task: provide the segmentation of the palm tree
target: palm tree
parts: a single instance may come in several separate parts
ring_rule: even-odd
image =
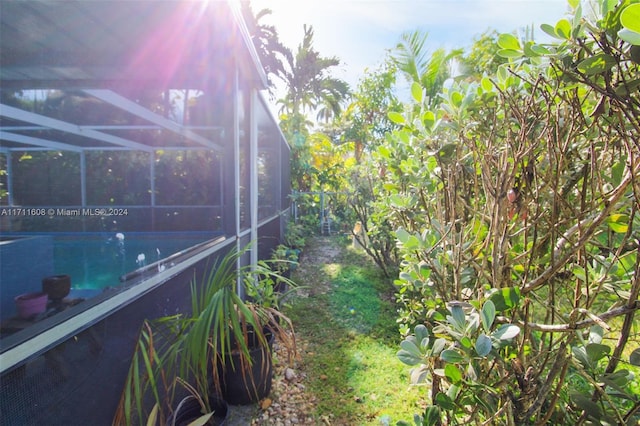
[[[428,34],[418,31],[413,31],[415,32],[402,34],[401,40],[396,47],[392,57],[397,68],[404,73],[409,82],[418,82],[425,89],[428,103],[432,106],[438,103],[438,95],[441,91],[445,82],[451,75],[451,69],[450,65],[452,59],[462,54],[462,50],[455,50],[449,53],[442,49],[437,49],[430,56],[425,48],[425,44]]]
[[[317,118],[327,120],[338,115],[341,110],[341,105],[348,95],[350,87],[343,80],[329,76],[329,69],[340,64],[340,60],[336,57],[322,57],[313,46],[313,27],[304,25],[304,35],[302,43],[298,46],[296,54],[288,57],[288,68],[285,74],[285,80],[287,87],[287,92],[285,96],[280,102],[283,106],[282,111],[289,115],[314,111],[318,113]]]
[[[275,86],[273,76],[285,81],[285,62],[289,63],[292,55],[291,51],[285,46],[281,42],[276,28],[272,25],[262,23],[261,20],[273,12],[269,9],[263,9],[256,13],[254,13],[249,0],[241,0],[241,12],[261,63],[266,73],[269,87],[269,93],[274,97]]]

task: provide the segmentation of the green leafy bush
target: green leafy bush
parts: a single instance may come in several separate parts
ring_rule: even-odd
[[[414,78],[411,84],[412,99],[401,112],[389,112],[389,119],[399,126],[377,150],[377,162],[385,167],[383,204],[395,231],[402,264],[396,284],[403,341],[399,359],[414,366],[413,381],[430,383],[431,393],[426,411],[413,419],[416,424],[457,424],[468,421],[489,424],[637,424],[640,399],[634,376],[638,362],[637,314],[640,285],[638,247],[640,243],[638,204],[640,169],[640,78],[635,41],[637,2],[627,0],[620,3],[603,0],[593,14],[583,14],[580,1],[571,1],[573,16],[541,28],[556,40],[543,45],[508,34],[498,36],[496,51],[505,61],[492,73],[465,76],[442,88],[436,102],[424,78]]]

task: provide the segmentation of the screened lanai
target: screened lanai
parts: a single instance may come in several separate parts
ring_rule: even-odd
[[[133,340],[142,319],[180,311],[188,301],[188,284],[192,277],[221,252],[251,244],[245,263],[265,258],[281,239],[289,208],[289,149],[261,94],[267,81],[241,17],[233,2],[176,0],[88,1],[28,1],[0,2],[0,317],[2,324],[0,339],[1,403],[2,425],[17,417],[40,420],[25,401],[39,400],[41,405],[50,405],[62,420],[46,424],[62,424],[69,413],[95,421],[96,409],[106,413],[115,406]],[[42,291],[42,279],[68,274],[72,289],[63,300],[48,301],[46,311],[25,319],[18,315],[13,299],[18,295]],[[38,392],[40,380],[61,395],[73,387],[74,395],[65,398],[48,396]],[[106,389],[91,382],[102,377],[106,368],[113,376]]]

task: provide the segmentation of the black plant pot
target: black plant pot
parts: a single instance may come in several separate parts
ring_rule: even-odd
[[[171,417],[167,420],[167,426],[187,426],[197,419],[203,416],[200,403],[194,396],[191,395],[184,398],[180,403]],[[210,426],[222,426],[227,418],[228,410],[228,404],[223,400],[212,396],[209,400],[210,406],[214,414],[205,425]]]
[[[273,374],[272,355],[273,342],[275,338],[271,330],[265,329],[264,333],[267,340],[267,346],[262,345],[255,333],[250,333],[248,340],[249,354],[253,365],[242,365],[240,354],[236,353],[229,355],[225,363],[225,369],[220,364],[218,371],[222,396],[230,405],[246,405],[258,402],[268,396],[271,390]]]
[[[71,285],[71,277],[68,275],[52,275],[54,276],[49,276],[42,279],[42,289],[44,293],[47,293],[49,299],[55,302],[59,302],[70,293]]]
[[[278,280],[274,286],[274,290],[279,293],[284,293],[289,290],[289,285],[285,282]],[[285,278],[287,279],[291,279],[292,268],[288,268],[287,270],[283,271],[280,275]]]

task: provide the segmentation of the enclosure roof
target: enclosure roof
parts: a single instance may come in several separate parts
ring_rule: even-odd
[[[0,87],[2,91],[2,103],[0,107],[0,149],[45,148],[74,150],[116,148],[151,150],[157,148],[140,139],[131,139],[132,130],[140,132],[154,130],[178,134],[192,146],[211,147],[217,145],[206,129],[192,129],[141,104],[132,93],[147,90],[161,91],[175,89],[208,90],[215,93],[234,85],[236,69],[247,84],[258,89],[266,88],[266,78],[246,28],[236,7],[226,0],[84,0],[76,1],[54,0],[16,0],[0,2]],[[135,122],[137,127],[109,127],[114,123],[79,123],[24,108],[16,100],[16,94],[35,90],[54,90],[75,91],[107,108],[125,112],[135,118],[125,120],[129,124]]]

